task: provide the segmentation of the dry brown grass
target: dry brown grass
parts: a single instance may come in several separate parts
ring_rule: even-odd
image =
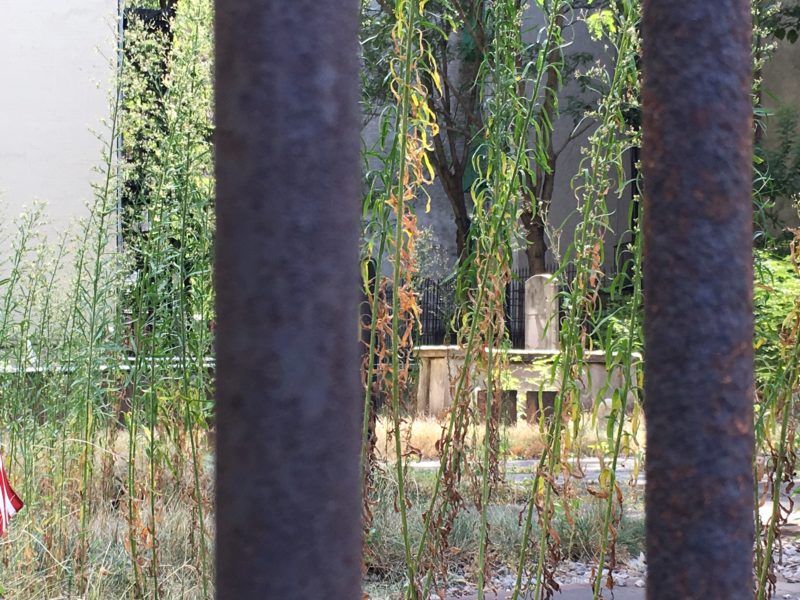
[[[186,439],[169,437],[162,430],[157,437],[157,462],[154,503],[157,540],[150,535],[150,498],[148,438],[142,430],[135,462],[135,487],[132,499],[128,487],[128,461],[129,439],[127,432],[117,429],[100,433],[94,446],[92,478],[87,493],[91,501],[87,522],[88,554],[81,562],[81,466],[79,458],[83,445],[74,440],[39,439],[25,458],[32,463],[30,478],[20,471],[21,460],[8,460],[12,478],[27,505],[12,522],[9,533],[0,543],[0,562],[3,566],[0,595],[9,600],[49,600],[57,598],[81,598],[85,600],[108,600],[137,597],[132,571],[131,528],[136,528],[139,545],[137,559],[145,591],[140,597],[152,598],[154,566],[159,578],[160,599],[202,598],[201,543],[190,450]],[[212,446],[204,432],[198,432],[199,474],[207,549],[214,542]],[[158,562],[152,562],[153,544],[158,548]],[[205,577],[210,581],[214,573],[208,572]],[[212,567],[210,560],[205,564],[210,571]],[[129,501],[134,507],[133,521]]]
[[[419,451],[422,460],[431,460],[439,458],[437,446],[446,423],[431,417],[421,417],[402,425],[403,451],[407,452],[410,447]],[[543,437],[538,427],[523,421],[511,426],[504,426],[501,434],[504,447],[508,456],[521,459],[532,458],[540,455],[544,447]],[[379,419],[376,430],[378,440],[377,449],[379,458],[386,460],[394,460],[394,451],[393,438],[387,439],[387,434],[391,427],[391,422],[385,419]],[[482,423],[469,429],[468,437],[480,445],[484,434]]]
[[[516,424],[502,427],[501,442],[506,457],[516,459],[534,459],[540,456],[545,446],[543,425],[530,423],[521,420]],[[410,448],[418,451],[422,460],[434,460],[439,458],[437,444],[447,423],[432,417],[424,416],[402,424],[403,453],[408,452]],[[572,447],[577,454],[594,454],[597,447],[605,438],[605,424],[602,415],[593,423],[590,415],[585,415],[578,428],[578,435]],[[395,455],[393,437],[387,435],[391,429],[391,420],[380,418],[376,427],[377,442],[376,446],[378,457],[383,460],[393,460]],[[470,429],[468,436],[479,445],[483,437],[483,424],[479,424]],[[634,437],[642,447],[645,433],[643,425]]]

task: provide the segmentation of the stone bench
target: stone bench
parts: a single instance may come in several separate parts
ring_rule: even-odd
[[[496,384],[504,392],[500,410],[506,421],[515,420],[521,405],[526,417],[529,421],[540,408],[551,406],[561,384],[554,369],[555,361],[559,354],[558,283],[550,274],[540,274],[529,278],[525,284],[525,349],[508,350],[508,366],[497,378]],[[417,413],[441,418],[452,405],[453,389],[464,366],[464,350],[456,346],[423,346],[415,349],[415,357],[419,366],[419,381],[417,393]],[[598,398],[611,398],[615,391],[624,388],[624,372],[621,367],[613,367],[609,374],[606,365],[605,351],[592,351],[585,354],[584,367],[577,383],[582,405],[589,410]],[[481,373],[473,364],[470,376],[470,392],[476,405],[485,407],[486,373]],[[631,376],[636,387],[635,372],[636,364],[642,360],[639,354],[632,356]],[[629,406],[633,406],[635,389],[631,389],[628,394]]]
[[[560,351],[554,350],[520,350],[508,350],[508,367],[496,379],[496,385],[505,392],[514,393],[505,395],[516,405],[524,393],[525,412],[529,419],[537,409],[541,393],[543,406],[548,406],[559,389],[558,373],[553,370],[554,360]],[[452,404],[453,392],[464,364],[464,350],[456,346],[423,346],[416,349],[415,357],[419,367],[417,398],[417,414],[438,417],[445,415]],[[604,351],[587,352],[585,368],[578,382],[583,408],[590,409],[598,397],[611,397],[615,391],[624,388],[624,372],[619,366],[609,374],[606,369],[606,356]],[[470,394],[479,402],[478,395],[486,391],[486,377],[473,367]],[[638,354],[633,357],[632,370],[641,359]],[[628,392],[631,405],[634,398],[635,389]]]

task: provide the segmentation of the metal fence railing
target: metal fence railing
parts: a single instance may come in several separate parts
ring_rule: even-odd
[[[454,325],[454,317],[458,303],[455,278],[451,277],[443,279],[425,278],[418,282],[416,288],[418,305],[420,309],[420,331],[415,337],[415,345],[430,346],[455,344],[457,335]],[[525,282],[531,276],[527,267],[515,271],[510,282],[506,286],[504,302],[505,324],[512,348],[521,349],[525,348]],[[575,267],[570,263],[560,274],[560,297],[568,290],[575,276]],[[547,271],[552,273],[558,271],[558,266],[553,263],[546,265]],[[616,274],[607,272],[603,277],[605,283],[610,282]],[[391,302],[392,292],[391,287],[386,287],[386,302]]]
[[[420,345],[444,345],[456,343],[456,332],[452,325],[457,303],[454,279],[437,280],[425,278],[420,284],[418,290],[418,302],[421,312],[421,334],[416,342]],[[525,282],[528,277],[527,269],[515,273],[512,279],[506,286],[504,307],[506,319],[506,328],[513,348],[524,348],[525,338],[525,319],[524,310]]]

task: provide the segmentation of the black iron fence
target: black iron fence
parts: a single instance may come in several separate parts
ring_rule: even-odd
[[[452,322],[456,305],[456,291],[454,279],[437,280],[426,278],[422,282],[418,290],[418,302],[421,312],[421,333],[418,341],[418,345],[444,345],[455,343],[455,333]]]
[[[525,308],[524,304],[525,294],[525,283],[529,276],[529,271],[525,270],[515,274],[511,281],[506,286],[504,307],[506,327],[513,348],[525,348]]]
[[[454,319],[458,302],[455,277],[442,279],[425,278],[418,283],[416,288],[420,312],[421,330],[415,337],[415,346],[426,346],[455,344],[457,335]],[[512,347],[520,349],[525,348],[525,282],[531,276],[527,267],[515,271],[505,290],[504,309],[506,320],[505,325]],[[575,267],[570,263],[560,274],[559,314],[562,309],[560,302],[563,293],[568,291],[575,276]],[[603,275],[604,284],[608,284],[616,275],[616,271]],[[551,274],[559,269],[555,263],[547,263],[546,268]],[[391,303],[392,293],[391,287],[387,287],[385,301]],[[628,265],[628,259],[623,264]],[[367,323],[368,317],[363,317]]]
[[[456,342],[456,333],[453,322],[457,304],[455,282],[453,278],[441,280],[425,279],[420,283],[418,290],[418,303],[421,310],[421,333],[417,341],[418,345],[444,345]],[[504,307],[506,319],[506,328],[513,348],[524,348],[525,340],[525,314],[524,310],[525,282],[529,276],[528,269],[516,271],[512,279],[506,286]]]
[[[456,333],[453,321],[457,304],[455,280],[451,278],[438,280],[427,278],[421,281],[417,289],[419,306],[421,311],[421,332],[415,341],[417,345],[444,345],[456,343]],[[527,268],[515,270],[511,281],[506,285],[504,307],[506,322],[506,328],[512,347],[521,349],[525,347],[525,282],[531,275]],[[559,314],[561,312],[560,299],[569,288],[575,276],[575,267],[570,263],[560,274]],[[608,284],[616,275],[616,271],[604,274],[604,284]],[[558,264],[546,264],[547,271],[551,273],[558,271]],[[629,260],[620,261],[628,266]]]

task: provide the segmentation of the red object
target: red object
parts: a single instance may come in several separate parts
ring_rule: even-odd
[[[6,471],[1,456],[0,459],[0,536],[3,536],[7,532],[10,521],[19,511],[24,506],[23,502],[10,485]]]

